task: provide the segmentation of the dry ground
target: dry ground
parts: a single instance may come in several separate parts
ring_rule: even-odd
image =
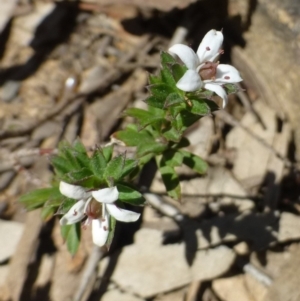
[[[299,301],[300,245],[299,159],[300,155],[299,109],[300,79],[299,63],[300,43],[299,9],[296,0],[275,1],[233,0],[166,1],[86,0],[81,1],[21,0],[0,0],[0,126],[0,300],[64,301],[68,300],[155,301]],[[190,150],[208,160],[210,167],[206,177],[200,177],[183,168],[178,170],[182,180],[183,200],[181,206],[165,197],[162,184],[152,165],[147,166],[139,183],[150,190],[140,224],[118,226],[114,243],[108,253],[93,247],[89,231],[84,231],[79,251],[73,258],[69,255],[61,237],[57,220],[41,221],[39,210],[27,213],[18,203],[19,196],[31,189],[48,186],[51,175],[48,158],[55,152],[58,142],[65,139],[71,142],[79,136],[83,143],[90,148],[105,143],[116,129],[123,127],[129,121],[121,118],[122,111],[129,106],[144,106],[148,73],[156,73],[159,66],[159,53],[174,43],[186,43],[196,48],[204,34],[211,28],[223,29],[225,38],[223,62],[231,62],[239,69],[244,79],[237,95],[232,95],[227,108],[203,119],[186,134],[191,142]]]

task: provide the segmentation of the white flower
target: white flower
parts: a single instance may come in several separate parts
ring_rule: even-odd
[[[223,42],[223,36],[222,32],[214,30],[210,30],[204,37],[198,48],[197,53],[196,53],[188,46],[181,44],[174,44],[169,50],[170,53],[178,56],[188,69],[184,75],[179,80],[176,85],[181,90],[188,92],[192,92],[202,88],[215,92],[219,96],[223,99],[223,109],[226,105],[228,100],[226,92],[222,86],[223,84],[230,83],[236,83],[242,81],[242,80],[237,69],[232,66],[224,64],[219,64],[216,60],[222,52],[220,49]]]
[[[140,214],[117,207],[114,203],[118,200],[119,194],[117,187],[106,188],[93,191],[89,191],[80,186],[72,185],[62,181],[61,180],[59,188],[62,195],[73,199],[78,200],[60,220],[60,225],[68,225],[76,223],[87,217],[85,224],[92,223],[92,236],[94,244],[101,246],[105,245],[109,233],[110,215],[114,217],[116,220],[126,222],[133,222],[139,219]]]

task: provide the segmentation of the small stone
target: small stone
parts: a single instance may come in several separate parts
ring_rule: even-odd
[[[235,259],[235,255],[232,250],[224,246],[207,250],[196,251],[191,266],[187,262],[185,255],[185,243],[180,243],[176,244],[162,245],[163,232],[158,230],[142,228],[137,233],[135,237],[136,243],[124,248],[118,259],[118,264],[112,275],[112,280],[123,290],[143,298],[148,298],[177,289],[193,281],[212,279],[221,275],[228,271]],[[105,268],[103,266],[107,265],[107,258],[101,262],[101,269],[104,273]]]
[[[5,261],[9,259],[15,252],[18,243],[20,239],[23,232],[23,228],[24,228],[23,224],[17,222],[11,221],[0,220],[0,235],[1,239],[0,258],[0,263]]]
[[[299,239],[300,237],[300,217],[294,214],[286,212],[283,212],[280,217],[279,226],[278,241],[281,242],[286,242],[292,240]]]
[[[103,301],[142,301],[144,300],[133,295],[129,294],[125,292],[120,292],[119,290],[115,289],[114,289],[106,292],[101,299]]]

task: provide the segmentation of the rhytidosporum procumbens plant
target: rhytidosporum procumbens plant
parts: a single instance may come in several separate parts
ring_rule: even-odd
[[[139,214],[125,209],[124,202],[133,205],[143,205],[145,200],[140,192],[132,186],[132,180],[150,159],[155,159],[168,194],[176,200],[180,200],[181,196],[179,179],[175,167],[184,164],[201,174],[206,173],[207,163],[199,157],[185,150],[190,142],[183,136],[186,129],[203,117],[210,114],[219,108],[213,100],[217,95],[221,98],[224,106],[227,102],[227,95],[237,90],[234,84],[242,80],[237,70],[229,65],[220,64],[216,61],[222,52],[221,47],[223,40],[223,33],[211,29],[205,36],[198,49],[197,53],[187,46],[179,44],[172,46],[168,52],[161,52],[161,62],[162,68],[158,76],[150,75],[148,88],[150,95],[145,101],[148,105],[148,109],[129,108],[124,112],[124,116],[130,116],[135,118],[137,124],[130,124],[124,129],[113,134],[113,140],[119,140],[127,146],[136,148],[135,159],[128,159],[125,154],[113,157],[113,144],[95,150],[92,154],[88,154],[84,146],[79,140],[75,141],[73,145],[66,143],[60,143],[58,154],[51,159],[55,174],[52,187],[33,191],[21,197],[21,202],[30,210],[42,207],[42,218],[51,218],[54,214],[62,215],[60,222],[62,229],[62,234],[67,243],[68,248],[73,255],[76,251],[80,240],[81,223],[85,229],[91,224],[93,241],[96,245],[101,246],[110,243],[113,236],[116,220],[123,222],[134,222],[139,218]]]

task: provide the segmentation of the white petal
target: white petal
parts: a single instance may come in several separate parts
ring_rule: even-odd
[[[85,203],[87,203],[83,200],[80,200],[72,206],[68,212],[60,219],[60,223],[63,227],[63,225],[68,225],[76,223],[80,221],[81,221],[84,216],[84,211]]]
[[[92,220],[92,235],[93,243],[98,246],[100,247],[104,246],[107,240],[109,233],[109,217],[108,214],[105,218],[105,220],[95,219]]]
[[[120,208],[113,204],[107,204],[106,207],[108,211],[116,220],[124,222],[133,222],[137,221],[140,216],[140,214],[135,212],[123,209]]]
[[[215,82],[222,83],[235,83],[239,82],[243,80],[240,76],[240,75],[237,69],[230,65],[224,64],[219,64],[217,68],[216,77]]]
[[[187,70],[186,72],[180,79],[177,83],[176,86],[181,90],[188,92],[196,91],[202,87],[202,83],[201,79],[199,75],[196,71],[192,70]]]
[[[90,192],[86,192],[86,191],[83,187],[74,185],[61,181],[60,184],[59,189],[61,193],[62,194],[67,197],[78,200],[88,198],[91,194]]]
[[[223,41],[223,36],[222,32],[218,31],[217,31],[213,29],[208,32],[204,37],[198,48],[197,53],[201,64],[202,63],[208,61],[214,61],[219,54],[219,51],[222,45]]]
[[[222,107],[225,108],[227,104],[228,100],[228,98],[226,92],[222,87],[222,86],[217,84],[211,83],[205,83],[204,86],[205,90],[206,89],[214,92],[223,99]]]
[[[106,188],[95,191],[92,192],[92,196],[99,202],[104,203],[112,203],[118,200],[119,194],[117,187],[116,186],[114,187]]]
[[[189,69],[195,70],[199,64],[199,60],[198,57],[194,51],[189,47],[185,45],[181,44],[174,44],[169,50],[170,53],[172,54],[176,54],[181,60],[188,68]]]

